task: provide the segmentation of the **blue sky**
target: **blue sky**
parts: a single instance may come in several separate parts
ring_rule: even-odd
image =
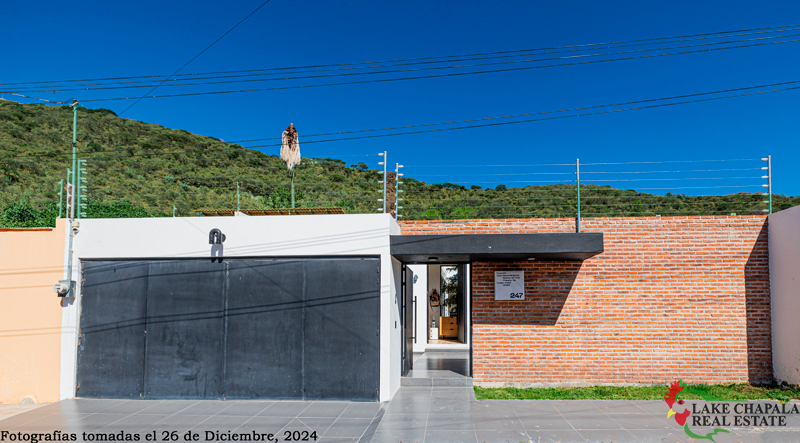
[[[774,193],[800,195],[797,178],[800,90],[677,106],[503,126],[304,145],[304,135],[439,122],[564,109],[800,80],[799,42],[729,50],[624,61],[432,79],[315,88],[143,100],[122,116],[231,141],[273,137],[273,141],[241,143],[245,146],[278,143],[281,131],[292,121],[299,130],[303,156],[340,158],[348,164],[363,162],[377,169],[378,152],[388,151],[390,163],[401,162],[407,175],[429,182],[514,186],[571,181],[576,157],[582,159],[582,181],[655,193],[705,194],[761,191],[761,160],[676,163],[591,164],[608,163],[756,159],[772,154]],[[181,73],[255,69],[412,58],[585,44],[800,24],[800,1],[722,1],[505,1],[349,1],[273,0],[187,67]],[[229,2],[141,0],[137,2],[4,2],[0,7],[3,25],[0,83],[164,74],[172,73],[263,2],[259,0]],[[132,96],[145,90],[30,93],[53,100]],[[202,87],[161,87],[154,94],[279,86],[277,81]],[[132,101],[85,102],[86,107],[105,107],[121,113]],[[285,85],[339,81],[335,78],[294,81]],[[278,154],[276,146],[264,148],[265,153]]]

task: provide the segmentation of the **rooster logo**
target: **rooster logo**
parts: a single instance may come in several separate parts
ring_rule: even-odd
[[[714,442],[713,436],[722,432],[728,433],[729,431],[722,428],[716,428],[711,432],[703,436],[696,434],[689,429],[687,419],[691,413],[690,409],[686,409],[679,413],[673,410],[676,403],[681,406],[685,403],[683,399],[677,399],[682,392],[690,392],[698,394],[706,401],[725,401],[701,391],[688,389],[682,381],[675,381],[669,385],[668,393],[664,398],[665,402],[670,406],[667,417],[670,418],[674,416],[677,423],[683,427],[686,434],[691,437],[697,439],[705,439]]]

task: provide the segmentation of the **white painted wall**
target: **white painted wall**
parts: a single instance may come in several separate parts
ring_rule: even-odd
[[[428,284],[427,282],[428,278],[427,265],[409,265],[408,268],[412,270],[417,280],[413,285],[413,294],[417,301],[414,316],[415,332],[416,342],[413,347],[413,352],[418,353],[424,352],[428,342],[429,332],[429,328],[427,318],[427,309],[428,301],[427,292]]]
[[[795,385],[800,384],[800,326],[800,276],[800,206],[773,213],[768,218],[768,230],[772,331],[774,377],[780,382],[784,381]]]
[[[400,385],[400,366],[391,364],[390,357],[401,352],[400,341],[395,336],[393,319],[396,294],[400,279],[399,272],[394,270],[389,245],[390,234],[400,234],[400,228],[389,214],[363,215],[258,216],[250,217],[205,217],[126,219],[82,219],[74,243],[73,278],[80,281],[80,259],[208,257],[212,256],[212,245],[208,245],[208,232],[217,227],[227,236],[221,252],[222,257],[313,256],[334,255],[377,255],[381,257],[380,401],[388,401]],[[80,283],[75,298],[64,300],[62,314],[61,399],[75,397],[77,337],[80,301]]]
[[[389,394],[390,398],[396,393],[400,386],[400,382],[402,365],[402,348],[403,332],[400,312],[402,308],[402,263],[392,257],[392,284],[391,291],[393,303],[389,310],[390,315],[389,322],[385,323],[390,333],[391,339],[389,358],[389,373],[390,387]],[[387,353],[382,353],[382,357]]]

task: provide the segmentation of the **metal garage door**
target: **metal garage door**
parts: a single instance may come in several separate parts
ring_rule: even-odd
[[[380,262],[378,258],[340,258],[282,259],[225,259],[221,262],[201,259],[84,262],[78,364],[78,396],[118,398],[262,398],[378,400],[379,375]]]

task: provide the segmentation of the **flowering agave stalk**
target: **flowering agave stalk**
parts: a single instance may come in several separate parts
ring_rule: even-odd
[[[297,130],[294,127],[292,122],[284,131],[282,135],[282,144],[280,154],[286,165],[288,170],[292,172],[291,181],[291,207],[295,209],[295,197],[294,178],[295,174],[294,167],[301,163],[301,156],[299,148],[299,142]]]

